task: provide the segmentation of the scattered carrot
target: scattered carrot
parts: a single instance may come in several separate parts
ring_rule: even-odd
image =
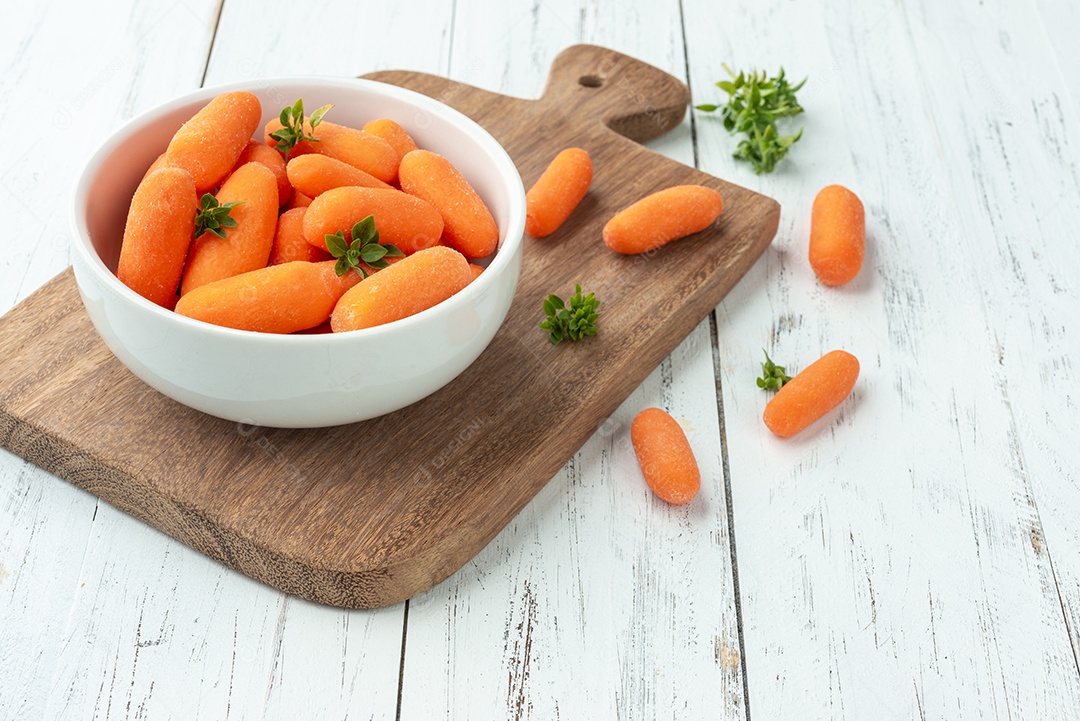
[[[283,210],[291,210],[296,208],[307,207],[313,202],[313,198],[304,194],[294,190],[292,196],[283,208]]]
[[[473,278],[468,262],[460,253],[444,246],[436,246],[419,251],[368,277],[343,295],[331,314],[331,323],[334,333],[377,326],[416,314],[445,300],[464,288]]]
[[[317,326],[326,321],[341,296],[361,281],[358,274],[350,273],[340,277],[335,274],[333,261],[314,263],[294,261],[250,271],[203,285],[182,296],[175,306],[177,313],[209,323],[237,329],[268,333],[292,333]]]
[[[310,153],[316,153],[329,156],[360,169],[386,183],[390,183],[397,177],[399,158],[393,147],[382,138],[360,130],[334,124],[323,120],[312,133],[318,141],[301,140],[290,150],[290,161],[293,157]],[[269,135],[283,127],[278,118],[269,122],[265,129],[266,143],[272,147],[277,143]],[[305,129],[310,127],[305,120]]]
[[[194,183],[189,173],[181,169],[165,167],[149,173],[137,187],[129,208],[116,276],[127,286],[149,300],[164,307],[170,306],[178,288],[194,230],[198,202]]]
[[[424,150],[417,150],[407,154],[401,161],[399,172],[399,180],[404,191],[425,200],[437,209],[444,221],[444,237],[446,244],[463,254],[466,258],[475,259],[486,257],[496,249],[498,242],[498,229],[490,212],[483,201],[459,171],[443,156]]]
[[[202,285],[265,266],[269,258],[277,223],[278,197],[277,183],[273,173],[262,164],[253,162],[242,166],[226,179],[216,197],[220,204],[238,202],[231,212],[231,217],[236,220],[237,227],[226,230],[226,238],[220,238],[208,231],[196,239],[191,249],[181,285],[181,296]]]
[[[307,208],[296,208],[283,212],[278,218],[277,227],[269,259],[267,265],[276,265],[293,261],[319,262],[333,259],[328,252],[319,249],[307,242],[303,234],[303,219]]]
[[[304,234],[307,242],[321,249],[326,249],[325,235],[344,231],[346,241],[350,240],[351,227],[369,215],[373,215],[381,243],[394,245],[408,255],[437,244],[443,231],[443,221],[438,211],[421,199],[394,189],[381,189],[350,186],[344,186],[326,191],[315,198],[304,217]]]
[[[191,174],[198,193],[210,191],[221,182],[233,167],[247,143],[257,129],[261,116],[261,106],[257,97],[250,92],[239,91],[220,94],[188,120],[174,135],[166,151],[169,166],[183,168]]]
[[[234,170],[249,162],[258,162],[264,165],[274,173],[277,182],[278,190],[279,206],[284,205],[290,198],[293,190],[286,172],[286,166],[281,154],[264,144],[254,140],[249,140],[232,170]]]
[[[705,229],[720,215],[723,205],[721,196],[713,189],[697,185],[683,185],[665,189],[647,196],[619,212],[604,226],[602,233],[604,241],[611,250],[624,254],[634,254],[646,252]]]
[[[296,191],[312,198],[319,196],[325,191],[344,186],[353,186],[392,189],[390,185],[359,169],[331,157],[317,154],[308,154],[292,158],[287,164],[288,181]]]
[[[836,286],[849,282],[858,274],[864,258],[865,238],[865,216],[863,204],[853,192],[840,185],[831,185],[822,189],[816,196],[812,207],[809,249],[809,261],[816,275],[825,286]]]
[[[783,385],[766,406],[763,416],[764,424],[775,434],[782,437],[789,437],[803,430],[840,403],[850,394],[858,377],[860,368],[858,360],[851,354],[841,350],[833,350],[813,363]]]
[[[631,438],[637,458],[648,486],[658,497],[669,503],[679,505],[687,503],[695,497],[700,487],[700,470],[684,432],[676,420],[660,408],[648,408],[637,414],[631,425]]]
[[[370,121],[362,127],[363,131],[380,137],[392,146],[400,159],[410,152],[419,148],[405,129],[398,123],[390,119],[383,118]]]
[[[526,232],[536,238],[547,236],[558,229],[585,196],[591,182],[593,174],[591,159],[585,150],[578,148],[568,148],[559,153],[528,192],[526,196],[527,207]]]

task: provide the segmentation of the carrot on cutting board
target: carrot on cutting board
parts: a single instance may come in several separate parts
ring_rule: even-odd
[[[162,167],[148,174],[137,187],[128,211],[117,272],[117,277],[127,286],[149,300],[163,307],[170,307],[174,300],[192,240],[198,203],[194,182],[188,172],[178,168]]]
[[[613,251],[624,254],[636,254],[646,252],[709,227],[722,212],[723,202],[718,192],[708,187],[697,185],[682,185],[665,189],[647,196],[617,213],[603,228],[602,235],[605,243]]]
[[[317,263],[295,261],[258,269],[203,285],[181,297],[174,308],[179,314],[217,325],[243,330],[268,333],[291,333],[315,327],[326,321],[342,295],[360,282],[360,276],[354,272],[338,277],[334,269],[335,261]]]
[[[826,354],[785,383],[766,406],[763,416],[764,424],[775,434],[782,437],[790,437],[803,430],[843,401],[852,391],[859,375],[860,365],[854,355],[841,350],[835,350]]]
[[[640,467],[650,489],[664,501],[677,505],[687,503],[694,498],[700,487],[700,470],[684,432],[676,420],[660,408],[648,408],[637,414],[631,425],[631,438]]]
[[[474,279],[468,263],[460,253],[444,246],[436,246],[419,251],[368,277],[344,294],[335,307],[331,316],[331,323],[334,333],[377,326],[416,314],[447,299],[468,285]]]
[[[855,193],[840,185],[830,185],[822,189],[815,198],[812,208],[809,247],[809,261],[816,275],[824,285],[835,286],[847,283],[857,275],[862,265],[865,248],[865,214],[863,205]]]
[[[304,217],[303,225],[306,241],[319,249],[326,249],[325,236],[342,231],[347,242],[351,240],[351,228],[369,215],[373,215],[381,243],[394,245],[407,255],[437,244],[443,231],[443,221],[438,211],[425,201],[395,189],[383,189],[349,186],[343,186],[326,191],[313,200]]]
[[[249,140],[234,166],[233,171],[249,162],[257,162],[263,164],[274,173],[278,188],[279,206],[284,205],[292,195],[292,187],[286,171],[286,165],[280,153],[260,142],[253,140]]]
[[[399,180],[403,191],[426,201],[436,208],[444,221],[444,237],[447,244],[470,259],[485,258],[496,249],[498,242],[498,229],[490,212],[477,193],[452,163],[442,156],[426,150],[415,150],[402,158],[399,170]]]
[[[333,259],[330,253],[315,247],[307,242],[303,233],[303,219],[307,209],[302,207],[283,211],[278,218],[276,231],[269,259],[267,265],[276,265],[293,261],[319,262]]]
[[[331,157],[313,153],[291,158],[286,167],[289,182],[295,190],[311,198],[317,197],[327,190],[345,186],[371,187],[385,189],[394,189],[390,185],[359,169]]]
[[[412,138],[402,126],[393,120],[385,118],[380,118],[369,122],[362,127],[363,131],[380,137],[392,146],[400,159],[410,152],[419,148]]]
[[[237,201],[230,214],[238,225],[225,231],[225,238],[221,238],[208,231],[196,238],[190,251],[181,286],[181,296],[202,285],[263,267],[267,264],[277,226],[278,196],[277,182],[272,171],[260,163],[251,162],[234,171],[223,184],[216,197],[221,205]]]
[[[526,232],[536,238],[547,236],[559,228],[584,197],[591,183],[593,172],[591,160],[587,152],[580,148],[569,148],[560,152],[552,161],[526,195],[527,210]]]
[[[183,125],[172,138],[166,150],[167,165],[185,169],[192,175],[198,193],[206,192],[217,186],[231,170],[250,139],[257,130],[261,115],[261,106],[257,97],[250,92],[236,91],[218,95]]]

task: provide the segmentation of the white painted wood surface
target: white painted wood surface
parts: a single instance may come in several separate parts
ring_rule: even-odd
[[[81,158],[120,120],[200,84],[288,74],[352,75],[383,68],[417,68],[513,95],[538,95],[552,57],[567,44],[592,41],[635,55],[689,81],[696,103],[717,100],[721,65],[779,67],[811,79],[803,93],[805,138],[773,175],[757,177],[730,158],[732,143],[715,118],[698,113],[653,145],[663,153],[779,198],[784,208],[777,241],[709,320],[699,327],[490,546],[446,582],[405,604],[374,611],[344,611],[298,601],[236,574],[5,452],[0,452],[0,719],[573,718],[1080,718],[1080,451],[1069,435],[1078,424],[1080,220],[1080,85],[1077,81],[1077,9],[1066,2],[786,2],[555,0],[543,3],[384,3],[185,0],[174,5],[113,0],[84,7],[69,3],[20,4],[0,26],[0,119],[11,141],[0,146],[0,192],[8,231],[0,239],[0,311],[6,311],[67,265],[67,194]],[[764,395],[753,384],[761,347],[798,369],[835,346],[853,351],[863,363],[854,397],[800,438],[780,442],[761,426]],[[843,290],[819,287],[804,260],[810,202],[818,188],[833,181],[856,189],[867,206],[869,245],[865,271]],[[627,427],[637,409],[664,406],[685,425],[703,471],[702,496],[689,508],[665,507],[645,490],[628,444]]]

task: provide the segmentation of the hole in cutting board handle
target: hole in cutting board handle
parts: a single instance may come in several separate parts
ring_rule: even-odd
[[[578,80],[578,83],[582,86],[590,88],[600,88],[603,84],[603,79],[595,75],[589,74],[581,76]]]

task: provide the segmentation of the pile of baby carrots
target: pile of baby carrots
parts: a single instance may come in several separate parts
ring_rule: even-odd
[[[300,101],[260,130],[262,108],[256,95],[238,90],[217,96],[177,130],[164,152],[150,167],[135,192],[129,208],[117,273],[118,279],[148,300],[186,316],[230,328],[269,333],[355,330],[390,322],[433,306],[464,288],[483,270],[479,262],[495,252],[500,234],[490,211],[462,174],[445,157],[418,147],[406,131],[392,119],[376,119],[358,129],[321,120],[321,116],[304,116]],[[376,231],[360,246],[351,233],[370,217]],[[281,131],[297,107],[294,143],[283,144]]]

